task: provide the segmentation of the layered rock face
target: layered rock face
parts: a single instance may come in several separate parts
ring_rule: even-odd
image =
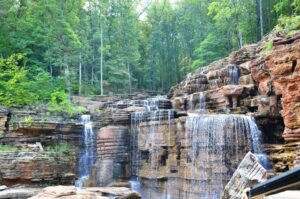
[[[205,113],[228,113],[251,114],[255,117],[258,124],[263,133],[263,138],[265,143],[273,144],[280,144],[284,141],[289,142],[299,141],[299,117],[300,113],[299,106],[299,78],[300,34],[298,33],[290,37],[271,34],[262,41],[256,45],[247,46],[238,51],[233,53],[228,57],[210,64],[208,67],[199,69],[193,74],[187,76],[185,80],[171,89],[168,96],[172,98],[173,107],[179,112],[199,112],[204,101]],[[289,147],[278,145],[274,148],[281,148],[281,154],[291,154],[291,150],[292,146],[297,146],[297,144],[290,143]],[[292,162],[297,162],[294,155],[289,155],[290,159],[287,161],[279,161],[287,168],[291,168],[295,166]],[[267,42],[272,42],[273,46],[268,53],[264,48]],[[292,149],[297,154],[297,147]],[[238,81],[235,79],[238,75]],[[274,165],[277,162],[273,161]]]
[[[0,133],[0,149],[2,145],[4,151],[0,151],[0,184],[14,185],[15,184],[73,184],[76,177],[76,165],[77,159],[76,148],[73,149],[73,146],[80,146],[83,127],[79,122],[75,121],[67,120],[59,116],[44,115],[34,111],[26,111],[14,109],[3,111],[0,117],[3,118],[4,132]],[[67,147],[69,148],[61,152],[61,147]],[[64,146],[65,143],[69,145]]]
[[[127,126],[108,126],[100,129],[97,133],[97,151],[98,157],[94,167],[91,172],[91,179],[93,186],[105,186],[114,181],[120,179],[127,179],[130,177],[129,170],[130,165],[129,164],[129,134]]]
[[[177,119],[169,120],[144,122],[139,125],[139,129],[138,146],[140,157],[139,161],[141,166],[138,172],[138,176],[148,180],[142,183],[149,187],[159,187],[165,190],[160,197],[166,193],[173,198],[218,198],[225,185],[228,181],[239,163],[244,156],[251,148],[254,137],[258,132],[252,128],[253,122],[250,117],[235,115],[201,115],[197,116],[181,117]],[[146,193],[145,198],[150,197],[151,193]]]
[[[0,180],[2,184],[13,185],[18,183],[29,184],[44,184],[48,183],[65,184],[73,183],[76,175],[75,172],[76,158],[75,154],[67,154],[44,152],[43,153],[37,152],[0,152]]]
[[[271,102],[273,105],[272,109],[276,111],[277,98],[281,98],[282,110],[281,114],[284,119],[285,129],[283,136],[286,141],[300,140],[300,107],[299,103],[300,95],[300,88],[299,84],[300,76],[300,34],[298,33],[292,37],[284,38],[280,38],[273,41],[273,47],[271,52],[266,58],[254,60],[251,67],[251,75],[258,84],[260,94],[274,96]]]

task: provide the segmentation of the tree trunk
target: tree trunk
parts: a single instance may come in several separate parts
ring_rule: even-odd
[[[94,85],[94,71],[95,59],[95,55],[93,55],[92,62],[91,75],[91,85]]]
[[[82,93],[82,62],[81,58],[82,56],[80,51],[80,55],[79,70],[79,91],[78,92],[80,96]]]
[[[50,76],[52,80],[53,78],[53,66],[51,62],[50,64]]]
[[[260,41],[259,40],[259,25],[260,27],[259,20],[259,4],[258,0],[255,1],[256,13],[256,42]]]
[[[261,33],[261,37],[262,39],[264,35],[263,20],[263,10],[262,6],[263,8],[262,1],[263,0],[260,0],[260,23]]]
[[[128,85],[128,93],[131,94],[132,92],[131,78],[131,74],[130,65],[127,61],[128,78],[128,82],[129,80]]]
[[[100,47],[101,49],[100,50],[101,54],[100,59],[100,88],[101,94],[102,96],[104,92],[103,89],[103,28],[102,19],[101,15],[102,15],[101,5],[101,1],[99,1],[100,17],[100,37],[101,47]]]

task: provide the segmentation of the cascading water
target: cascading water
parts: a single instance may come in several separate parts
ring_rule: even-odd
[[[95,163],[96,157],[96,138],[93,129],[92,123],[90,119],[90,115],[82,115],[81,118],[81,122],[84,126],[83,137],[83,147],[81,151],[80,149],[79,155],[79,159],[77,171],[78,179],[75,183],[75,187],[82,188],[83,186],[83,182],[88,179],[90,170],[94,163]]]
[[[189,108],[191,111],[194,107],[193,102],[194,104],[193,100],[194,102],[194,98],[192,93],[189,98],[189,104],[188,102],[189,106]]]
[[[259,130],[257,125],[252,125],[251,128],[252,147],[253,152],[258,158],[261,164],[265,169],[270,170],[272,169],[272,166],[268,159],[267,155],[266,154],[262,152],[262,134],[260,130]],[[252,117],[253,122],[255,123],[254,119]]]
[[[202,92],[200,92],[199,95],[199,112],[201,113],[205,113],[206,105],[206,98],[204,93]]]
[[[230,79],[230,83],[236,85],[240,84],[239,83],[239,70],[237,66],[234,65],[230,67],[229,71]]]
[[[221,192],[232,175],[234,171],[230,168],[236,168],[238,164],[247,152],[251,150],[255,153],[260,153],[260,145],[261,133],[258,129],[256,123],[252,117],[241,115],[224,115],[211,115],[189,116],[186,121],[186,141],[191,145],[187,148],[187,152],[185,160],[187,165],[187,172],[191,181],[189,192],[191,193],[198,192],[201,199],[216,199],[220,197]],[[189,195],[188,194],[186,198],[195,198]]]
[[[140,180],[139,175],[139,168],[141,165],[141,153],[138,146],[140,128],[139,125],[144,122],[149,122],[150,126],[146,141],[145,146],[148,150],[150,155],[149,159],[150,165],[150,174],[154,176],[154,173],[157,172],[157,168],[160,166],[158,162],[158,157],[157,153],[161,148],[157,146],[155,142],[156,138],[155,136],[158,130],[159,125],[163,120],[167,120],[169,124],[170,129],[170,123],[173,116],[173,111],[169,109],[160,109],[159,105],[160,101],[165,99],[167,97],[161,96],[156,96],[158,97],[148,99],[143,101],[143,105],[147,110],[144,112],[137,112],[131,115],[131,152],[130,150],[131,158],[131,174],[133,178],[130,182],[131,188],[136,191],[142,194],[143,198],[152,198],[151,193],[147,192],[147,193],[143,191]],[[156,180],[153,179],[152,183],[155,187]]]

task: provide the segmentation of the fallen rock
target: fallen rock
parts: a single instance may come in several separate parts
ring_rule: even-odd
[[[253,185],[254,184],[262,182],[267,180],[267,175],[266,171],[263,167],[259,162],[259,160],[255,155],[250,152],[249,151],[241,162],[239,166],[226,186],[223,193],[222,199],[238,199],[242,198],[242,194],[244,189]]]

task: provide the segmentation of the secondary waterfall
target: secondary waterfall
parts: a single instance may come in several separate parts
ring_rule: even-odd
[[[158,128],[162,121],[168,121],[168,125],[170,129],[170,123],[173,118],[173,111],[170,109],[165,109],[161,103],[166,97],[162,96],[157,96],[157,97],[146,99],[148,100],[143,100],[142,105],[145,107],[146,111],[142,112],[136,112],[131,115],[131,136],[130,140],[131,146],[130,150],[131,168],[131,173],[132,179],[130,183],[132,189],[142,194],[143,198],[152,198],[148,194],[144,192],[141,183],[139,175],[140,175],[139,169],[141,165],[141,158],[142,154],[139,148],[140,125],[145,122],[148,122],[150,126],[147,135],[146,143],[144,143],[145,147],[149,151],[150,173],[154,174],[159,166],[157,154],[156,152],[161,149],[155,143],[157,139],[156,137],[158,130]],[[154,179],[154,184],[156,182]]]
[[[239,83],[239,70],[237,66],[233,65],[234,66],[231,66],[229,70],[230,82],[231,84],[238,85]]]
[[[241,115],[224,115],[205,115],[188,117],[186,121],[186,130],[187,152],[185,161],[187,165],[187,177],[194,179],[189,186],[190,192],[199,192],[200,198],[205,199],[218,199],[223,189],[233,173],[232,168],[236,168],[238,164],[247,152],[251,150],[255,153],[261,153],[260,146],[261,133],[252,117]],[[194,198],[189,196],[187,194],[187,198]]]
[[[79,159],[77,171],[78,179],[75,183],[75,187],[82,188],[83,186],[83,181],[87,179],[88,179],[90,170],[96,159],[96,137],[94,131],[93,133],[93,128],[92,123],[90,119],[90,115],[82,115],[81,118],[81,122],[84,126],[83,137],[83,147],[82,149],[79,153]]]
[[[206,97],[204,93],[202,92],[200,92],[199,95],[199,112],[201,113],[205,113],[206,105]]]

